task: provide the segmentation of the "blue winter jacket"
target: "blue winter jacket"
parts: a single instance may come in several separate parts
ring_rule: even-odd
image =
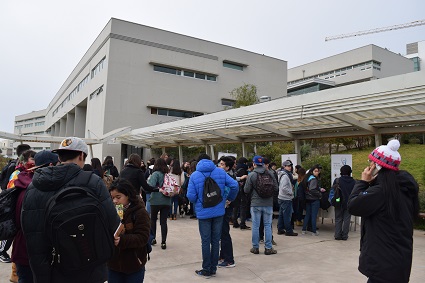
[[[196,167],[196,171],[190,176],[187,194],[187,198],[193,203],[195,204],[196,215],[198,219],[205,219],[223,216],[225,212],[225,204],[226,200],[225,198],[216,206],[208,208],[204,208],[202,204],[203,202],[203,191],[205,178],[211,175],[220,188],[223,197],[225,193],[225,187],[229,187],[230,190],[227,196],[227,200],[232,201],[235,199],[238,193],[238,182],[232,178],[221,168],[217,168],[211,160],[203,159],[198,162]]]

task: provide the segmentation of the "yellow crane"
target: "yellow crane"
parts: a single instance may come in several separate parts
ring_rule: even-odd
[[[408,23],[396,25],[380,28],[378,28],[356,32],[344,34],[333,36],[326,37],[325,40],[326,41],[341,39],[351,37],[361,36],[364,35],[376,33],[383,32],[400,29],[408,28],[418,26],[425,25],[425,20],[417,20],[419,21],[415,21]]]

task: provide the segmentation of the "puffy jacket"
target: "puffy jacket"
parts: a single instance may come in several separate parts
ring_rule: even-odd
[[[413,239],[413,219],[418,210],[418,185],[412,176],[404,170],[397,173],[397,178],[400,188],[400,206],[397,212],[398,217],[395,221],[387,214],[387,203],[385,202],[384,189],[377,181],[371,185],[367,182],[363,181],[357,181],[349,198],[348,205],[348,209],[350,214],[362,217],[361,226],[362,224],[360,246],[359,271],[368,277],[377,278],[385,282],[403,283],[409,281],[412,261]]]
[[[225,187],[230,188],[227,198],[229,201],[233,201],[236,197],[238,193],[238,185],[237,181],[233,179],[221,168],[217,168],[211,160],[203,159],[198,162],[196,167],[196,171],[191,174],[188,187],[187,197],[191,202],[195,204],[196,215],[198,219],[205,219],[223,216],[225,212],[225,204],[226,200],[225,198],[216,206],[208,208],[204,208],[202,204],[203,202],[203,196],[204,182],[206,177],[211,176],[220,187],[222,197],[225,193]]]
[[[307,188],[305,192],[305,196],[307,201],[311,201],[320,200],[322,195],[321,194],[320,189],[320,185],[318,179],[312,175],[310,175],[307,181]]]
[[[107,270],[105,263],[91,270],[82,271],[71,277],[63,275],[51,265],[52,259],[52,247],[45,233],[45,210],[48,200],[61,189],[66,187],[71,184],[77,186],[85,186],[98,196],[107,213],[110,234],[113,234],[120,221],[114,205],[102,179],[94,174],[91,175],[88,183],[83,184],[80,175],[83,171],[78,165],[71,163],[66,163],[57,166],[47,167],[37,169],[34,174],[32,183],[27,188],[23,204],[21,216],[22,227],[27,243],[27,249],[34,278],[34,283],[54,283],[58,282],[65,283],[69,282],[90,283],[104,282],[107,278],[106,274]]]
[[[130,205],[129,209],[124,210],[123,221],[125,228],[125,233],[120,236],[119,244],[115,248],[114,256],[112,258],[108,263],[108,267],[112,270],[128,274],[139,271],[147,262],[147,251],[146,246],[149,238],[150,230],[150,219],[148,214],[144,205],[143,206],[140,200],[138,203]]]

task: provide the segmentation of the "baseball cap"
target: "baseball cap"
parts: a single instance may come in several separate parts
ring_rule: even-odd
[[[264,164],[263,161],[263,157],[261,156],[254,156],[253,161],[256,165],[262,166]]]
[[[88,147],[86,143],[81,139],[77,137],[69,137],[65,139],[60,143],[60,147],[58,149],[52,150],[53,153],[57,153],[57,152],[66,150],[75,151],[79,151],[85,153],[87,156],[88,154]]]
[[[293,166],[293,162],[292,164],[291,160],[287,160],[283,162],[282,165],[283,166]]]
[[[43,167],[52,163],[52,164],[56,165],[59,162],[58,155],[48,150],[44,150],[35,154],[34,158],[35,160],[35,166],[31,168],[30,169],[30,170],[34,170],[38,168]]]

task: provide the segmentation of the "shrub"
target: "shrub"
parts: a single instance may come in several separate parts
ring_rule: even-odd
[[[322,166],[321,175],[321,186],[326,189],[329,190],[331,186],[331,156],[329,155],[322,155],[318,156],[313,156],[303,161],[302,166],[307,170],[309,169],[316,164],[320,164]]]

